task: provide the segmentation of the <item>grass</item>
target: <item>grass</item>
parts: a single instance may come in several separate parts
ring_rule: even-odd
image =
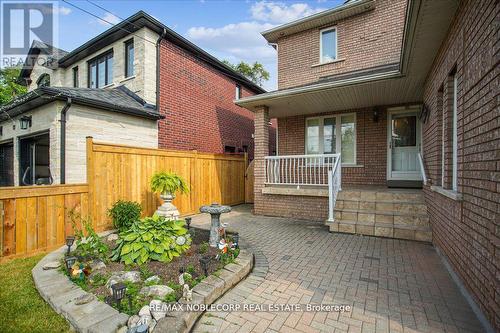
[[[31,270],[36,264],[45,254],[34,256],[34,257],[22,259],[15,259],[6,263],[0,264],[0,332],[70,332],[69,326],[65,319],[54,312],[50,306],[41,298],[36,289],[32,279]]]

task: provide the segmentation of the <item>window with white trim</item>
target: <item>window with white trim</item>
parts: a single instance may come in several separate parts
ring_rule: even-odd
[[[353,113],[349,114],[343,114],[327,116],[306,118],[306,154],[333,154],[339,152],[341,153],[341,159],[343,164],[356,164],[356,115]],[[337,137],[340,132],[340,139]]]
[[[325,63],[335,61],[337,58],[337,32],[336,27],[328,28],[320,31],[320,63]]]

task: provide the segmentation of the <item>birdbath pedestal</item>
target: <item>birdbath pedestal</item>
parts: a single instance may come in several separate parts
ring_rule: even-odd
[[[231,206],[226,206],[220,205],[216,203],[212,203],[211,205],[206,205],[201,207],[200,210],[201,213],[209,213],[211,216],[211,223],[210,234],[209,245],[212,247],[217,247],[219,240],[220,219],[220,215],[231,211]]]

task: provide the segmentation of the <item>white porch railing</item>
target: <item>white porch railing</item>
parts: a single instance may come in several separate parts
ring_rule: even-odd
[[[265,157],[266,165],[266,184],[273,185],[294,185],[298,186],[307,185],[328,185],[328,172],[334,169],[336,164],[340,159],[340,154],[319,154],[317,155],[299,155],[277,156],[269,156]]]
[[[328,222],[334,222],[334,210],[338,193],[341,189],[341,163],[339,157],[335,163],[333,169],[328,171],[328,181],[329,205],[328,218]]]
[[[418,155],[418,159],[421,173],[424,185],[427,185],[427,180],[428,180],[426,175],[424,163],[423,158],[421,153],[419,151]]]
[[[300,155],[278,156],[269,156],[265,158],[266,164],[266,185],[293,185],[298,187],[302,186],[315,185],[324,186],[328,185],[328,197],[329,201],[328,210],[328,222],[334,222],[334,209],[338,193],[341,189],[341,167],[340,154],[323,154],[321,155]]]

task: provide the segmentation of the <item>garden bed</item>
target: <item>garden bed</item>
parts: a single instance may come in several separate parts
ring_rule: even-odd
[[[192,241],[188,250],[181,255],[173,258],[170,262],[149,261],[141,265],[134,264],[126,265],[122,262],[91,260],[87,261],[79,256],[78,249],[73,253],[79,258],[79,262],[85,262],[85,267],[97,267],[90,271],[88,275],[82,279],[72,277],[72,281],[84,290],[97,296],[99,300],[104,301],[120,311],[132,315],[137,314],[142,307],[149,304],[151,300],[156,299],[168,302],[176,302],[182,297],[183,289],[178,280],[182,272],[186,275],[186,282],[191,289],[205,278],[205,272],[200,262],[201,258],[207,256],[211,258],[206,268],[209,275],[223,268],[226,264],[231,263],[233,259],[219,260],[215,259],[220,251],[216,248],[210,247],[207,241],[210,234],[209,230],[190,228],[189,232]],[[119,308],[111,299],[111,284],[113,277],[125,274],[129,272],[130,279],[124,281],[127,288],[126,297]],[[109,258],[112,254],[112,250],[116,247],[115,234],[102,238],[103,243],[107,245],[108,250],[100,254],[100,258]],[[170,287],[174,292],[164,296],[158,295],[148,295],[145,291],[149,287],[158,285]],[[67,270],[62,270],[67,274]]]

